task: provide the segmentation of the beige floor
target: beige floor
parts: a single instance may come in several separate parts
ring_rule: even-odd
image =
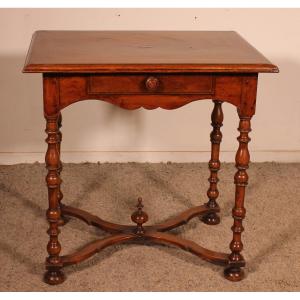
[[[244,281],[237,283],[229,282],[222,277],[222,267],[212,265],[191,254],[172,247],[141,245],[124,245],[110,247],[86,261],[76,266],[66,268],[67,281],[60,286],[52,287],[42,283],[43,263],[46,255],[45,246],[47,242],[45,214],[47,193],[44,183],[45,168],[41,164],[6,166],[0,166],[0,291],[7,291],[300,291],[300,164],[284,164],[266,163],[264,164],[252,164],[249,171],[250,179],[246,200],[247,216],[244,223],[246,229],[243,235],[244,247],[244,255],[247,260],[246,277]],[[206,201],[206,195],[208,171],[206,164],[131,164],[66,164],[63,171],[65,203],[84,208],[106,219],[123,223],[130,223],[130,217],[138,196],[142,196],[146,210],[150,217],[149,223],[160,221],[189,207]],[[232,179],[235,170],[233,164],[223,164],[220,174],[220,200],[222,223],[216,226],[208,226],[200,222],[196,218],[175,232],[216,250],[227,251],[231,235],[230,227],[232,223],[231,210],[233,203],[234,187]],[[72,220],[63,228],[60,238],[65,254],[104,234],[100,231],[92,228],[77,220]]]

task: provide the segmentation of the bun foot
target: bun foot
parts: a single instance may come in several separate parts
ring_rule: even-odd
[[[51,285],[57,285],[63,283],[65,279],[64,273],[63,272],[59,270],[53,271],[54,270],[50,271],[51,270],[47,271],[46,272],[44,276],[44,282]]]
[[[230,266],[232,267],[227,267],[224,271],[224,276],[227,280],[235,282],[240,281],[244,278],[244,270],[239,267],[234,267]]]
[[[220,217],[215,213],[211,213],[203,216],[202,217],[201,221],[208,225],[216,225],[220,223]]]

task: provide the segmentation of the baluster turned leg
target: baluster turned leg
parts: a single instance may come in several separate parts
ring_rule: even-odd
[[[46,177],[46,181],[48,188],[49,207],[47,211],[47,219],[49,223],[49,228],[48,233],[50,238],[47,246],[47,250],[49,255],[46,261],[46,268],[47,270],[44,277],[45,282],[52,285],[60,283],[64,281],[64,273],[61,271],[62,265],[59,254],[61,250],[61,246],[58,240],[59,231],[58,227],[60,218],[60,212],[59,199],[61,179],[59,175],[60,165],[60,157],[58,149],[59,139],[58,116],[47,116],[46,119],[47,123],[46,128],[46,132],[48,136],[46,140],[48,147],[45,159],[48,172]]]
[[[219,151],[220,153],[220,145],[222,138],[222,134],[220,128],[222,127],[223,117],[222,105],[222,101],[214,100],[214,108],[211,115],[211,118],[213,129],[210,136],[211,144],[211,158],[209,162],[210,175],[209,180],[210,185],[207,194],[209,200],[206,204],[208,207],[213,208],[218,207],[216,200],[219,195],[219,192],[217,188],[218,178],[217,174],[220,168]],[[202,219],[203,222],[209,225],[215,225],[220,223],[220,217],[215,213],[210,213],[203,216]]]
[[[58,120],[58,138],[57,149],[60,157],[61,150],[62,134],[61,130],[62,124],[62,117],[61,113],[59,113]],[[64,205],[62,203],[63,195],[61,188],[62,179],[61,182],[59,185],[58,200],[60,208]],[[67,224],[68,219],[64,216],[61,214],[59,222],[59,226],[61,226],[65,225],[66,222]],[[61,160],[59,160],[59,164],[58,173],[60,177],[63,167]]]
[[[240,116],[239,130],[240,134],[238,138],[239,144],[238,150],[236,154],[236,165],[237,171],[234,178],[234,182],[236,186],[235,199],[235,205],[232,211],[232,215],[234,220],[234,223],[232,227],[233,234],[233,238],[230,244],[231,253],[229,257],[229,266],[225,269],[224,274],[226,279],[233,281],[238,281],[244,278],[244,272],[241,266],[244,266],[244,259],[241,253],[243,246],[241,239],[241,234],[244,229],[242,225],[242,220],[244,219],[246,211],[244,207],[245,188],[248,183],[248,175],[246,171],[249,166],[250,156],[248,148],[248,144],[250,140],[248,135],[251,130],[250,117],[244,117]]]

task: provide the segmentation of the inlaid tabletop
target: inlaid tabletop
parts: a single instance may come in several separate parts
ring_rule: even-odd
[[[233,31],[36,31],[33,36],[23,71],[40,73],[57,72],[63,73],[70,72],[88,73],[93,72],[149,72],[153,71],[174,72],[246,72],[254,73],[263,72],[278,72],[278,68],[274,65],[237,33]]]

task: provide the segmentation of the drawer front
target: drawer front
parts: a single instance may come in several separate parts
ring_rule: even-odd
[[[91,94],[165,94],[209,94],[207,95],[213,94],[213,75],[201,75],[187,74],[183,75],[171,74],[152,74],[148,75],[142,74],[130,74],[128,75],[93,75],[89,77],[88,88],[88,93]]]

